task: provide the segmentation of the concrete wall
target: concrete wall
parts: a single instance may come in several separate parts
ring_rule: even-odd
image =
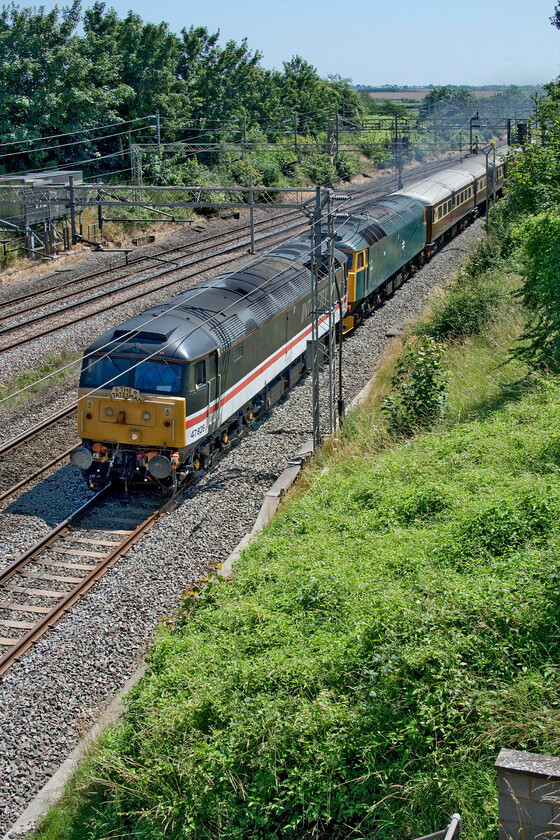
[[[560,837],[560,758],[513,750],[502,749],[495,764],[498,775],[499,805],[499,822],[500,840],[553,840]]]

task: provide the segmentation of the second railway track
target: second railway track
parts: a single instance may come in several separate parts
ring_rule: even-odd
[[[78,443],[75,431],[75,406],[71,405],[48,416],[27,430],[0,444],[0,504],[6,501],[51,469],[64,463]]]
[[[129,498],[121,499],[108,486],[98,493],[65,520],[54,528],[32,547],[0,572],[0,676],[24,654],[155,522],[159,516],[174,503],[173,499],[164,502],[143,497],[131,503]]]

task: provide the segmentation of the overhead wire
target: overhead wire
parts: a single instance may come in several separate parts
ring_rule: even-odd
[[[158,115],[149,115],[147,116],[134,118],[130,120],[82,129],[77,129],[71,132],[67,132],[59,134],[41,136],[37,138],[29,138],[4,142],[0,142],[0,148],[7,146],[23,143],[42,142],[53,139],[70,136],[74,136],[78,134],[101,130],[106,128],[121,127],[124,125],[131,124],[143,120],[153,119]],[[28,152],[24,150],[22,153],[31,153],[37,150],[32,150]]]

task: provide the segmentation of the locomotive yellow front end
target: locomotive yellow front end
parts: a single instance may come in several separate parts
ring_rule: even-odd
[[[110,389],[103,389],[93,392],[85,388],[80,388],[77,409],[78,433],[84,444],[74,455],[73,462],[88,473],[88,483],[93,487],[109,479],[113,473],[126,482],[133,479],[147,482],[171,478],[179,459],[179,453],[186,447],[185,412],[185,397],[142,393],[137,389],[125,386],[117,386]]]

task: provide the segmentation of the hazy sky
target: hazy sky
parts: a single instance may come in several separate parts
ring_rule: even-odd
[[[106,6],[113,6],[122,18],[131,9],[148,22],[167,21],[173,31],[179,32],[182,27],[205,26],[213,32],[220,29],[222,42],[247,38],[250,48],[263,52],[262,66],[282,69],[282,62],[298,53],[315,66],[321,75],[340,74],[358,84],[528,84],[548,81],[560,74],[560,31],[551,26],[549,19],[554,12],[555,0],[157,0],[108,0]],[[53,8],[56,0],[35,0],[35,4]],[[20,6],[31,6],[32,2],[18,0]],[[82,0],[84,7],[92,5],[94,0]]]

